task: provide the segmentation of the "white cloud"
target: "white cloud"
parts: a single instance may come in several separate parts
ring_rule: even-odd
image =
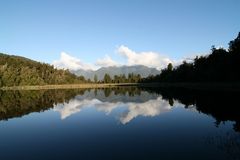
[[[110,56],[106,55],[105,56],[103,59],[98,59],[95,64],[98,66],[102,67],[117,66],[119,65],[116,61],[112,60],[112,58]]]
[[[56,60],[51,63],[57,68],[64,69],[76,70],[80,69],[89,70],[95,70],[99,68],[100,67],[119,66],[124,65],[130,66],[137,65],[143,65],[159,69],[159,70],[164,68],[170,63],[174,64],[172,65],[180,64],[180,61],[174,61],[169,59],[168,57],[155,52],[147,51],[149,52],[136,52],[123,45],[122,45],[118,48],[117,49],[117,53],[123,57],[126,61],[126,63],[120,63],[112,59],[109,55],[105,55],[105,57],[96,60],[95,64],[90,64],[86,63],[75,57],[73,57],[68,54],[64,52],[61,53],[60,58],[59,60]]]
[[[168,64],[168,63],[172,63],[174,62],[167,57],[158,53],[154,52],[142,52],[138,53],[134,51],[123,45],[117,49],[117,51],[118,53],[127,59],[127,65],[144,65],[149,67],[153,67],[159,69],[165,68]]]
[[[64,52],[62,52],[59,60],[56,60],[51,63],[55,66],[54,67],[62,69],[67,69],[74,70],[83,69],[87,70],[90,69],[94,69],[94,66],[91,65],[83,62],[79,59],[75,57],[73,57],[68,54]]]

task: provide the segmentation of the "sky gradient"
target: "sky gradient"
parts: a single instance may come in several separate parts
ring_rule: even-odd
[[[198,54],[206,54],[210,52],[211,45],[228,47],[228,42],[236,37],[240,29],[240,0],[180,0],[110,0],[50,0],[25,0],[21,1],[17,0],[0,0],[0,52],[18,55],[26,57],[43,62],[51,63],[55,61],[59,62],[61,52],[65,52],[70,56],[77,58],[77,62],[89,64],[96,64],[105,60],[109,59],[118,64],[130,64],[133,56],[133,63],[137,63],[137,59],[144,57],[142,53],[150,53],[159,54],[159,57],[177,61]],[[137,55],[129,55],[127,52],[121,53],[121,47],[125,47]]]

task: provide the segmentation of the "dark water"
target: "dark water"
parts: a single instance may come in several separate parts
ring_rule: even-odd
[[[240,128],[239,93],[213,92],[201,92],[171,89],[143,89],[131,87],[132,88],[123,88],[95,90],[58,90],[36,91],[16,91],[0,92],[0,160],[17,159],[98,159],[206,159],[240,159]]]

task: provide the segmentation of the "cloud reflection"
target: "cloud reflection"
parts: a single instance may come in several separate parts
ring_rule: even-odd
[[[135,118],[139,116],[143,116],[147,117],[148,116],[152,117],[168,111],[171,110],[171,106],[169,105],[168,101],[163,100],[161,96],[160,96],[156,99],[152,99],[145,102],[140,103],[136,102],[126,102],[128,103],[120,102],[105,102],[101,101],[98,99],[87,99],[75,98],[71,100],[67,103],[64,103],[55,105],[54,110],[55,111],[59,112],[61,116],[61,119],[64,119],[72,115],[81,111],[82,109],[90,107],[94,107],[95,108],[99,111],[103,112],[107,115],[111,114],[113,110],[117,108],[124,107],[124,109],[117,112],[119,119],[119,120],[122,124],[126,124],[128,123]]]
[[[163,98],[159,97],[155,100],[150,100],[146,102],[142,103],[128,103],[127,106],[128,109],[126,113],[125,111],[120,117],[120,120],[122,124],[125,124],[129,122],[136,117],[141,115],[142,116],[148,116],[152,117],[168,111],[172,108],[171,107],[167,101],[162,100],[162,99]]]

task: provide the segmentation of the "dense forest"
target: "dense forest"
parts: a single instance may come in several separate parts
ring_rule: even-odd
[[[167,68],[163,69],[159,75],[154,76],[150,76],[141,80],[142,83],[155,82],[211,82],[240,82],[240,32],[235,40],[229,41],[229,47],[227,50],[223,48],[215,48],[213,45],[211,51],[210,55],[197,57],[191,62],[187,62],[185,61],[180,65],[174,68],[172,64],[168,64]]]
[[[127,77],[125,74],[116,75],[115,74],[113,78],[108,74],[106,73],[104,76],[103,80],[101,81],[97,81],[97,78],[95,74],[94,78],[94,82],[105,83],[137,83],[141,81],[141,75],[139,74],[129,73]]]
[[[0,86],[9,86],[30,85],[34,85],[55,84],[67,84],[87,82],[86,81],[82,76],[78,77],[67,70],[62,70],[56,69],[52,66],[48,64],[37,62],[23,57],[17,56],[8,55],[0,53]]]

